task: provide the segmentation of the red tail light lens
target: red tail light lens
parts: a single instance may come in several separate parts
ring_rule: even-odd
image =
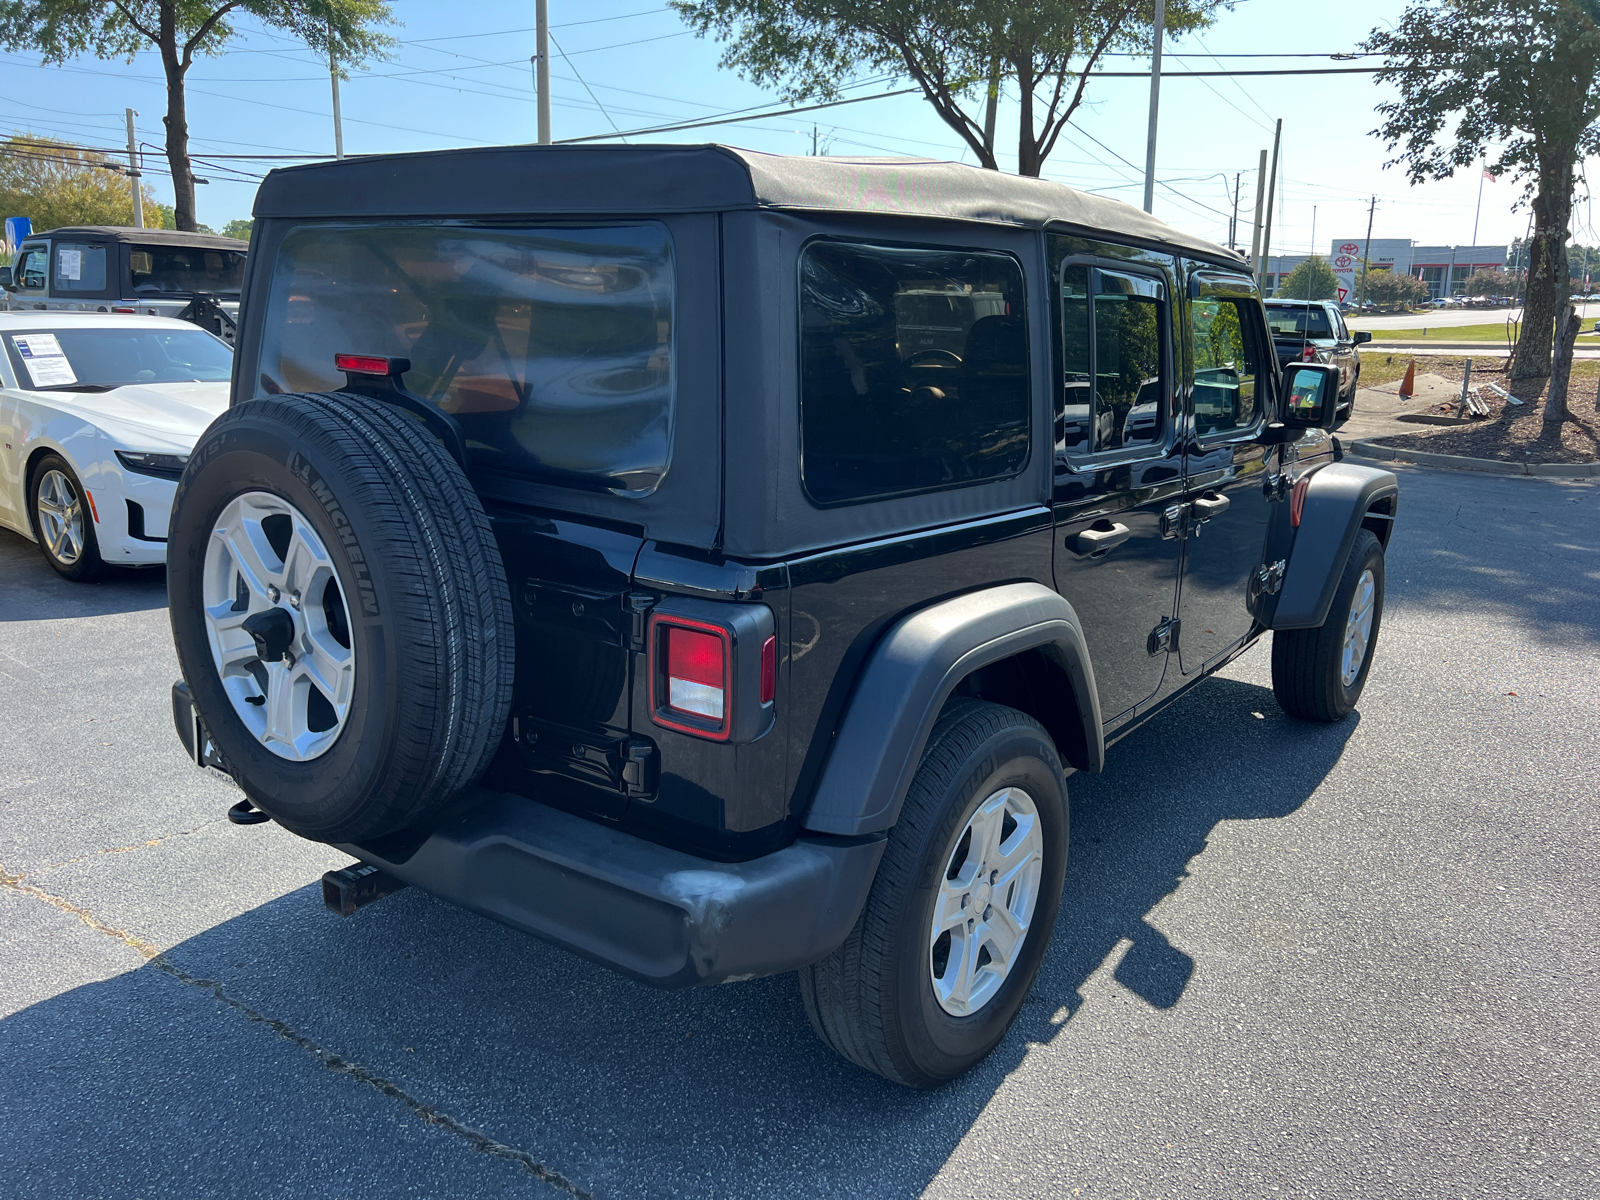
[[[664,632],[666,643],[667,707],[678,712],[720,722],[725,715],[726,653],[725,638],[716,634],[678,626],[669,626]]]
[[[764,642],[761,649],[760,678],[760,698],[762,705],[774,702],[776,690],[776,636],[769,636]]]
[[[386,357],[340,353],[335,355],[335,365],[337,370],[361,374],[388,376],[391,372],[390,360]]]
[[[1314,346],[1308,345],[1304,347],[1301,358],[1305,362],[1313,362],[1317,361],[1317,352]]]

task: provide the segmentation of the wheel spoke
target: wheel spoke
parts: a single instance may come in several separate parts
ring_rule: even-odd
[[[1002,977],[1008,973],[1014,957],[1026,934],[1026,928],[1010,910],[1000,905],[995,905],[991,911],[991,915],[984,928],[985,939],[990,948],[991,964],[998,969]]]
[[[252,608],[256,597],[266,600],[268,587],[277,584],[280,574],[270,567],[259,551],[254,539],[246,528],[235,528],[218,531],[239,575],[244,579],[249,592],[253,593]]]
[[[312,585],[316,576],[321,570],[332,571],[332,564],[325,550],[312,532],[301,522],[295,521],[289,547],[284,559],[282,574],[282,586],[285,591],[299,590],[305,598],[303,603],[309,604]]]
[[[265,663],[268,680],[266,703],[267,715],[266,736],[290,748],[295,747],[296,704],[295,672],[283,662]]]
[[[934,941],[946,930],[953,930],[964,925],[969,914],[970,902],[964,907],[962,901],[964,895],[970,895],[965,890],[954,886],[948,880],[941,890],[936,905],[932,933]]]
[[[946,978],[949,982],[947,994],[950,1003],[956,1006],[958,1011],[965,1012],[971,1000],[980,941],[969,931],[965,931],[953,938],[951,962],[946,971]]]
[[[306,652],[298,664],[299,668],[312,684],[320,689],[336,710],[341,710],[349,703],[354,687],[353,655],[327,635],[317,635],[309,632],[300,640]]]

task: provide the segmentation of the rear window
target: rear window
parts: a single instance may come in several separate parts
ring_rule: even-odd
[[[154,296],[166,293],[189,294],[199,291],[211,293],[238,293],[241,288],[245,258],[244,251],[187,247],[136,245],[131,247],[129,260],[131,280],[135,295]]]
[[[1326,310],[1320,307],[1281,307],[1268,304],[1266,308],[1269,325],[1274,336],[1301,336],[1315,338],[1333,338],[1334,333]]]
[[[1022,273],[1015,259],[1003,254],[960,250],[910,249],[816,241],[801,256],[802,480],[810,500],[822,506],[956,487],[1016,475],[1026,463],[1029,450],[1029,379]]]
[[[654,490],[669,468],[674,406],[674,270],[670,236],[661,224],[643,224],[594,228],[511,228],[401,224],[305,226],[289,231],[278,251],[264,325],[258,385],[266,393],[331,390],[344,386],[334,355],[348,353],[408,358],[405,386],[460,421],[474,465],[588,490],[640,496]]]

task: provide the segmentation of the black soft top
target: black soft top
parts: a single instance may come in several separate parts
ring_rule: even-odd
[[[45,231],[37,231],[29,236],[57,238],[71,236],[126,243],[194,247],[204,249],[247,251],[248,241],[212,234],[160,229],[142,229],[131,227],[85,226],[81,227],[61,227]]]
[[[256,218],[480,217],[655,214],[767,209],[817,213],[875,214],[1032,227],[1059,226],[1182,251],[1236,266],[1243,260],[1231,251],[1171,227],[1131,205],[1045,181],[930,159],[790,157],[713,145],[561,146],[520,145],[364,157],[272,170],[261,184],[254,207]]]

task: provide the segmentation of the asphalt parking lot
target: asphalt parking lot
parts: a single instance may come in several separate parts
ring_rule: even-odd
[[[1359,713],[1334,728],[1291,724],[1273,704],[1263,648],[1114,748],[1104,776],[1073,778],[1073,847],[1060,923],[1035,993],[1000,1051],[964,1080],[931,1095],[902,1091],[835,1058],[810,1033],[792,975],[677,995],[658,993],[410,890],[343,920],[323,909],[316,880],[344,857],[268,826],[236,828],[223,815],[238,793],[189,766],[172,732],[166,691],[176,674],[159,571],[87,588],[58,581],[27,542],[0,531],[0,1184],[10,1197],[321,1196],[1428,1197],[1587,1198],[1600,1194],[1600,687],[1600,485],[1405,469],[1378,658]]]

